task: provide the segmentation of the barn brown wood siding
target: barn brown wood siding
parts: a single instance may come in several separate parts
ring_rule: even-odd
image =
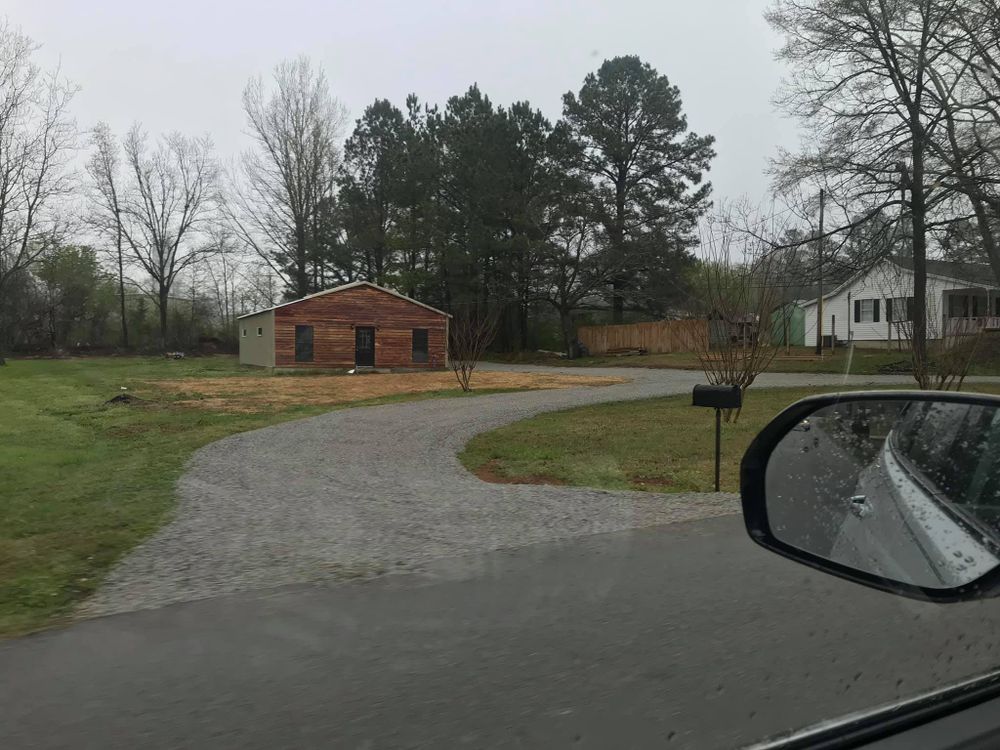
[[[446,316],[383,291],[363,286],[316,297],[275,309],[275,367],[353,367],[355,363],[355,326],[375,326],[375,367],[440,368],[446,366]],[[314,330],[314,360],[308,363],[295,362],[295,325],[312,325]],[[415,327],[428,329],[428,360],[425,364],[412,362],[412,331]]]

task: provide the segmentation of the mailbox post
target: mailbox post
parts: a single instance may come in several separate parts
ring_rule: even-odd
[[[695,385],[693,392],[692,406],[715,408],[715,416],[715,492],[720,491],[721,430],[721,409],[729,409],[740,408],[742,403],[742,392],[738,385]]]

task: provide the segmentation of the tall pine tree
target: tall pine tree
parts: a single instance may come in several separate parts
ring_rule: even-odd
[[[626,299],[638,302],[640,278],[676,261],[676,252],[691,243],[691,235],[697,221],[709,206],[710,183],[701,182],[714,156],[713,137],[690,133],[682,110],[679,90],[662,75],[635,56],[624,56],[605,61],[596,73],[588,74],[578,95],[570,92],[563,96],[563,118],[583,149],[583,167],[593,183],[593,208],[621,269],[612,282],[612,321],[621,322]]]

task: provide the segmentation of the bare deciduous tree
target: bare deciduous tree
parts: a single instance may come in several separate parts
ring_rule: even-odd
[[[243,268],[239,269],[238,273],[240,281],[237,309],[238,314],[250,312],[273,306],[279,303],[281,299],[280,279],[269,267],[256,263],[249,263]]]
[[[133,258],[152,279],[159,314],[161,346],[166,349],[168,341],[168,306],[171,289],[180,274],[214,250],[212,244],[198,243],[197,235],[207,221],[214,217],[218,203],[217,172],[211,141],[207,138],[189,138],[177,133],[163,137],[154,150],[148,149],[146,132],[138,124],[130,130],[124,141],[125,162],[129,175],[128,187],[121,199],[122,233]]]
[[[93,151],[86,165],[86,170],[90,178],[90,189],[92,209],[88,221],[98,232],[114,240],[114,257],[117,268],[121,333],[121,342],[124,349],[129,347],[128,327],[126,311],[125,272],[125,259],[123,248],[121,189],[120,176],[120,147],[108,125],[102,122],[95,127],[92,136]]]
[[[983,257],[991,265],[995,278],[1000,281],[1000,242],[995,233],[1000,216],[1000,3],[996,0],[963,0],[952,7],[949,22],[934,27],[935,39],[942,53],[936,57],[934,65],[928,67],[928,77],[932,84],[931,110],[941,113],[941,136],[929,142],[930,150],[944,163],[937,180],[948,185],[965,198],[965,205],[956,205],[953,210],[958,217],[965,213],[974,217]]]
[[[261,264],[254,254],[246,249],[235,235],[223,224],[211,228],[207,234],[209,247],[204,249],[205,260],[197,266],[194,273],[197,288],[208,291],[204,298],[213,310],[212,319],[218,322],[222,338],[229,345],[236,345],[237,327],[236,318],[242,314],[273,306],[281,300],[278,280],[266,265]]]
[[[30,38],[0,19],[0,297],[13,277],[27,269],[58,241],[61,228],[54,209],[55,200],[70,188],[72,179],[66,163],[76,144],[76,128],[68,114],[68,105],[76,89],[61,78],[59,70],[46,74],[31,60],[38,47]]]
[[[810,133],[811,145],[799,155],[783,154],[779,170],[780,182],[817,181],[860,214],[899,206],[900,220],[907,221],[913,257],[916,310],[911,347],[916,369],[927,359],[925,316],[927,239],[936,206],[954,193],[951,187],[936,180],[933,145],[942,116],[935,102],[931,71],[943,52],[937,40],[938,31],[950,23],[959,0],[916,0],[912,2],[881,2],[877,0],[779,0],[767,14],[770,24],[786,38],[779,55],[794,68],[780,100],[788,112],[801,120]]]
[[[459,306],[449,321],[449,362],[463,391],[468,392],[472,390],[471,381],[474,371],[486,350],[496,336],[499,317],[497,310],[484,311],[472,304]]]
[[[719,221],[707,222],[701,234],[702,259],[695,284],[705,317],[709,320],[709,332],[697,354],[707,380],[712,384],[738,386],[743,395],[759,374],[769,367],[779,349],[772,332],[774,316],[781,306],[782,296],[780,285],[785,254],[753,235],[739,230],[729,216]],[[726,421],[737,421],[740,411],[727,410]]]
[[[291,297],[303,296],[317,289],[310,263],[315,263],[314,237],[323,207],[333,204],[340,153],[337,146],[346,118],[345,108],[331,95],[325,74],[305,57],[276,66],[273,76],[274,90],[269,93],[260,77],[250,80],[243,93],[243,105],[254,148],[244,153],[235,172],[227,213],[235,231],[251,247],[288,283]]]

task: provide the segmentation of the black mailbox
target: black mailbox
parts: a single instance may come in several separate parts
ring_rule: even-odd
[[[695,385],[693,391],[693,406],[710,407],[718,409],[736,409],[741,407],[742,398],[740,387],[733,385]]]

